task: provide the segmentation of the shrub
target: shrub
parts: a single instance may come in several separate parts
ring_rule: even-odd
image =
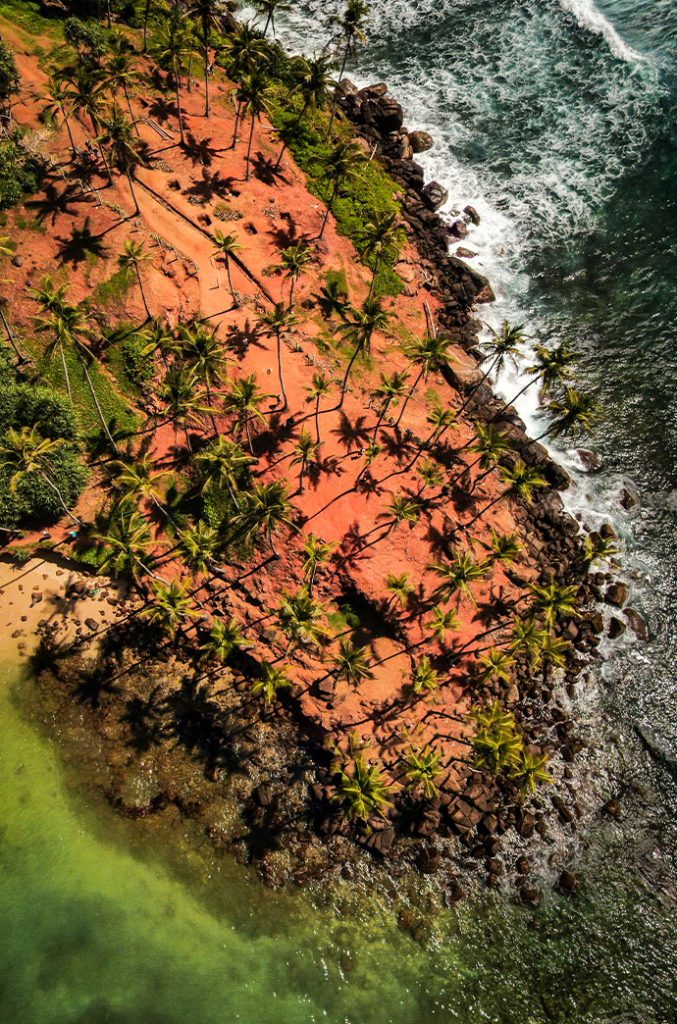
[[[30,384],[14,383],[7,385],[0,385],[0,435],[4,435],[8,428],[13,427],[17,428],[36,425],[43,437],[50,439],[63,438],[67,440],[75,440],[77,433],[76,421],[72,405],[69,401],[47,388]]]
[[[36,191],[39,185],[39,168],[35,158],[26,153],[17,137],[0,141],[0,209],[7,209],[20,202],[24,194]]]
[[[121,344],[121,352],[124,372],[129,381],[138,387],[152,379],[154,372],[154,363],[152,354],[147,351],[146,342],[135,333],[125,338]]]
[[[17,527],[38,528],[57,521],[63,516],[63,510],[55,491],[37,474],[30,474],[23,478],[13,494],[10,487],[11,473],[5,469],[0,469],[0,524],[4,527]],[[68,507],[75,503],[87,480],[87,471],[80,459],[78,446],[73,443],[65,443],[53,454],[50,465],[50,476],[61,492]]]

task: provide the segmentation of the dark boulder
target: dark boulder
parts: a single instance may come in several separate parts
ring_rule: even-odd
[[[607,588],[605,595],[605,601],[610,604],[616,607],[621,608],[625,606],[629,598],[630,590],[628,585],[620,581],[616,581]]]
[[[440,209],[447,201],[449,197],[448,190],[434,180],[426,184],[422,190],[421,194],[429,208],[434,211]]]
[[[651,639],[650,629],[644,617],[634,608],[625,608],[624,613],[628,625],[637,638],[642,641],[647,641]]]
[[[558,884],[561,891],[570,894],[576,893],[579,889],[580,885],[577,876],[572,872],[567,869],[564,869],[559,876]]]
[[[602,465],[602,460],[598,453],[588,449],[580,448],[577,451],[582,467],[585,472],[591,473],[600,469]]]
[[[434,144],[434,139],[430,134],[424,131],[416,131],[409,133],[409,139],[413,152],[416,154],[430,150]]]

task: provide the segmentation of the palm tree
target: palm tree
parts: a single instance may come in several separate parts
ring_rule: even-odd
[[[65,384],[68,396],[72,401],[72,392],[69,374],[64,350],[65,336],[60,327],[58,312],[67,301],[67,288],[66,284],[55,287],[50,277],[46,277],[41,287],[37,289],[29,289],[29,293],[38,303],[46,315],[35,320],[38,331],[50,331],[52,338],[45,350],[45,355],[49,360],[54,351],[58,351],[61,360]]]
[[[313,464],[317,458],[319,449],[319,445],[304,427],[293,450],[293,455],[290,462],[291,466],[300,465],[299,478],[299,492],[304,493],[304,478],[309,466]]]
[[[218,426],[213,413],[212,390],[222,382],[227,360],[224,354],[222,345],[216,336],[216,328],[210,328],[200,323],[194,322],[189,325],[181,325],[177,331],[178,339],[182,346],[180,354],[188,363],[204,387],[214,434],[218,435]]]
[[[283,140],[283,145],[277,158],[275,166],[279,169],[283,157],[289,144],[299,133],[300,127],[309,109],[316,110],[325,106],[333,83],[330,73],[331,60],[327,55],[318,58],[301,58],[294,70],[295,83],[290,95],[300,93],[302,98],[302,106],[294,122],[284,130],[279,132],[280,136]]]
[[[135,126],[137,134],[136,120],[132,106],[129,90],[130,86],[136,85],[140,77],[139,73],[135,67],[136,51],[125,34],[118,30],[109,35],[109,46],[110,52],[104,65],[102,75],[103,88],[110,93],[114,101],[120,90],[124,95],[131,123]]]
[[[140,270],[140,266],[141,262],[151,258],[150,254],[145,251],[142,243],[127,239],[124,244],[123,251],[118,258],[118,262],[122,268],[131,268],[135,271],[143,303],[148,320],[152,320],[152,316],[148,303]]]
[[[231,255],[243,248],[233,233],[225,234],[219,230],[216,230],[214,238],[217,247],[212,255],[222,257],[225,265],[228,284],[232,299],[234,308],[239,308],[240,302],[235,291],[232,280],[230,261]]]
[[[391,376],[381,374],[381,382],[375,393],[381,400],[381,406],[372,437],[374,444],[377,439],[378,431],[390,407],[398,404],[400,396],[404,393],[409,377],[405,372],[395,371]]]
[[[542,662],[544,645],[546,641],[547,631],[543,629],[533,615],[522,618],[517,618],[513,625],[510,646],[511,650],[525,653],[534,668]]]
[[[153,583],[152,603],[140,612],[153,624],[159,626],[163,632],[173,637],[184,622],[193,612],[189,591],[189,583],[174,580],[169,583],[161,582]]]
[[[407,406],[422,379],[426,382],[431,373],[443,370],[453,358],[449,350],[453,340],[442,335],[435,336],[429,335],[406,347],[406,355],[414,365],[419,367],[419,371],[409,391],[401,408],[400,413],[395,423],[395,427],[399,426]]]
[[[391,596],[388,600],[388,608],[393,600],[397,600],[402,608],[406,608],[408,604],[410,595],[414,592],[415,588],[411,583],[407,572],[399,575],[393,574],[388,574],[385,585]]]
[[[567,388],[562,398],[557,400],[552,400],[546,407],[547,411],[555,417],[548,428],[530,443],[535,443],[546,436],[557,437],[564,435],[574,435],[579,431],[585,432],[590,431],[599,417],[600,413],[596,402],[589,396],[573,388]]]
[[[17,358],[18,365],[21,365],[29,361],[19,348],[13,331],[8,320],[6,311],[9,309],[9,300],[5,295],[0,295],[0,319],[8,341]],[[0,238],[0,254],[2,254],[3,246],[3,242],[8,240],[5,238]]]
[[[374,815],[381,816],[386,809],[392,805],[388,797],[391,785],[386,778],[383,769],[379,766],[368,762],[363,753],[356,753],[350,764],[343,764],[340,768],[337,789],[332,799],[344,805],[348,818],[361,820],[365,822]]]
[[[383,308],[379,299],[373,298],[367,298],[360,309],[352,308],[351,313],[352,318],[339,328],[353,344],[354,348],[343,378],[339,403],[333,411],[337,411],[342,408],[347,390],[350,375],[355,361],[359,355],[370,353],[372,336],[378,330],[384,330],[390,318],[390,313]]]
[[[92,128],[93,138],[97,138],[100,132],[103,106],[103,83],[100,72],[96,72],[80,64],[74,69],[66,69],[63,73],[63,79],[68,85],[62,101],[79,116],[85,115],[89,118]],[[99,152],[108,178],[112,183],[112,176],[103,147],[98,143]]]
[[[275,37],[275,15],[278,11],[291,10],[293,6],[285,0],[254,0],[254,5],[259,15],[267,17],[263,31],[263,38],[267,35],[268,28],[272,27],[273,37]]]
[[[246,436],[250,449],[253,455],[253,443],[251,433],[251,422],[257,420],[265,423],[265,417],[260,408],[265,396],[258,385],[255,373],[230,381],[229,389],[224,402],[225,412],[235,414],[235,426],[238,431]]]
[[[254,681],[251,692],[255,695],[262,695],[266,706],[269,707],[278,697],[281,691],[292,687],[292,683],[284,669],[265,662],[262,667],[262,674],[260,678]]]
[[[260,315],[259,322],[262,328],[261,333],[265,336],[275,337],[278,369],[278,374],[282,400],[280,411],[286,411],[288,407],[288,400],[284,381],[282,351],[282,334],[290,331],[299,322],[291,307],[285,308],[284,303],[278,302],[270,312]]]
[[[535,361],[532,365],[526,368],[525,373],[532,378],[519,389],[517,393],[504,403],[501,407],[492,417],[492,421],[499,419],[505,410],[512,406],[534,383],[540,381],[543,394],[551,393],[555,385],[568,375],[568,370],[573,358],[572,353],[566,345],[562,344],[553,349],[539,345],[534,348]]]
[[[351,640],[343,637],[340,641],[340,652],[331,659],[334,666],[334,674],[336,679],[345,678],[348,683],[356,688],[363,681],[374,677],[364,647],[355,645]]]
[[[472,451],[478,455],[469,465],[465,466],[450,480],[451,487],[466,474],[470,474],[479,463],[485,472],[490,471],[500,460],[503,455],[512,450],[512,446],[504,433],[491,423],[485,425],[478,422],[475,442]]]
[[[311,248],[304,240],[287,248],[282,254],[281,265],[284,275],[290,282],[289,308],[293,308],[295,286],[299,278],[308,268],[313,259],[313,253]]]
[[[476,603],[472,589],[472,584],[485,578],[491,570],[491,562],[488,558],[476,562],[468,552],[458,552],[451,562],[435,563],[430,567],[442,580],[436,591],[436,596],[445,601],[450,599],[457,592],[460,600],[464,595],[474,604]]]
[[[518,457],[512,466],[501,467],[501,475],[503,482],[508,485],[505,491],[500,493],[482,509],[465,525],[465,529],[469,529],[478,521],[483,518],[490,509],[503,499],[509,497],[516,497],[528,504],[532,502],[536,489],[548,486],[547,480],[540,474],[536,468],[527,465]]]
[[[69,114],[70,108],[70,94],[66,82],[57,72],[52,71],[48,79],[48,88],[45,93],[47,103],[43,109],[43,113],[49,122],[58,127],[60,119],[65,124],[74,161],[77,156],[77,149],[71,126]]]
[[[543,782],[550,783],[554,782],[554,777],[547,771],[548,757],[542,753],[533,753],[532,751],[523,749],[516,764],[510,767],[509,777],[522,782],[522,797],[536,794],[537,784]]]
[[[140,208],[134,182],[134,175],[137,167],[146,165],[140,142],[134,135],[132,124],[125,116],[120,107],[114,104],[110,109],[106,117],[102,119],[103,130],[97,140],[100,144],[108,146],[111,164],[119,169],[126,175],[135,208],[134,217],[140,213]]]
[[[398,243],[402,238],[402,232],[397,213],[389,214],[375,215],[373,221],[367,223],[363,230],[359,249],[363,260],[373,259],[372,278],[368,295],[373,295],[380,263],[387,251],[397,251]]]
[[[411,749],[404,758],[405,772],[408,784],[414,790],[421,788],[426,799],[434,799],[438,794],[438,789],[435,782],[441,774],[441,754],[427,744],[423,749]]]
[[[153,0],[145,0],[143,20],[143,54],[147,53],[148,49],[148,28],[152,4]]]
[[[504,320],[499,331],[488,325],[491,337],[483,342],[484,348],[488,350],[484,358],[490,360],[488,367],[479,380],[471,389],[459,411],[459,416],[464,412],[477,391],[485,381],[494,371],[499,375],[504,368],[507,361],[517,369],[522,346],[526,344],[527,338],[523,331],[523,325],[511,325],[508,321]]]
[[[549,629],[553,630],[558,619],[564,617],[576,617],[580,615],[577,608],[578,590],[577,585],[561,585],[553,581],[544,585],[530,584],[529,589],[534,598],[532,608],[535,615],[542,615]]]
[[[395,495],[390,504],[386,506],[385,515],[391,516],[391,520],[383,537],[387,536],[398,526],[404,522],[408,522],[412,528],[419,521],[421,510],[421,503],[419,499],[405,495]]]
[[[320,402],[322,398],[329,394],[333,381],[320,371],[317,371],[313,374],[311,387],[307,388],[308,400],[315,402],[315,408],[314,412],[316,431],[316,439],[318,446],[321,442],[320,425],[319,419],[320,411]]]
[[[434,488],[442,486],[444,482],[444,474],[439,464],[433,460],[429,459],[425,459],[419,466],[417,470],[422,482],[419,492],[419,497],[426,488]]]
[[[236,443],[231,441],[223,435],[219,435],[206,449],[196,455],[196,459],[203,471],[202,484],[202,489],[205,494],[214,489],[221,490],[225,487],[228,491],[235,507],[239,512],[240,506],[237,494],[242,478],[254,460]]]
[[[29,483],[32,475],[38,476],[56,495],[63,510],[77,526],[82,526],[81,522],[69,509],[62,493],[52,474],[52,461],[63,443],[62,439],[54,440],[43,438],[36,426],[17,428],[9,427],[0,443],[0,468],[7,470],[10,474],[10,493],[15,494],[22,483]]]
[[[256,71],[241,79],[237,94],[242,112],[250,115],[250,129],[245,163],[246,167],[246,181],[250,181],[251,173],[251,157],[256,121],[260,120],[261,114],[266,110],[266,95],[268,88],[267,78],[262,71]]]
[[[250,540],[260,532],[265,532],[270,547],[275,556],[280,557],[274,542],[274,535],[282,527],[296,529],[292,517],[295,511],[294,507],[289,499],[287,484],[283,481],[274,481],[269,483],[256,484],[252,492],[247,494],[245,506],[232,518],[232,525],[236,527],[239,534]]]
[[[493,527],[491,530],[491,539],[487,549],[491,551],[491,556],[494,561],[500,561],[505,564],[514,563],[523,551],[524,547],[517,533],[515,532],[505,534],[497,532]]]
[[[188,450],[193,452],[189,429],[190,425],[203,427],[202,415],[210,411],[206,403],[204,394],[198,380],[195,368],[174,364],[168,369],[158,396],[166,404],[165,413],[169,420],[173,422],[178,444],[178,429],[183,428]]]
[[[319,646],[327,637],[327,629],[322,620],[326,619],[326,611],[323,605],[313,599],[307,586],[303,586],[294,594],[288,594],[284,596],[278,611],[278,616],[281,628],[289,640],[289,649],[302,645],[307,646]]]
[[[421,658],[412,675],[408,687],[410,694],[420,697],[438,689],[440,685],[439,673],[433,668],[429,656],[426,655]]]
[[[541,650],[542,657],[544,661],[556,667],[564,668],[566,665],[566,656],[571,648],[571,642],[562,637],[558,636],[546,631],[543,640]]]
[[[210,116],[210,93],[209,89],[210,67],[210,51],[213,41],[214,33],[225,29],[225,20],[221,5],[217,0],[193,0],[193,5],[189,13],[197,21],[197,36],[201,46],[204,65],[205,101],[205,118]]]
[[[225,663],[235,650],[242,650],[252,646],[252,642],[245,638],[240,623],[232,616],[229,620],[214,619],[211,626],[209,637],[200,647],[201,654],[204,658]]]
[[[185,21],[178,8],[174,8],[162,26],[160,40],[156,54],[157,63],[162,69],[171,74],[174,84],[177,107],[181,145],[185,146],[185,135],[181,102],[181,74],[185,71],[186,61],[192,53],[192,30],[190,24]]]
[[[335,545],[329,542],[325,542],[311,533],[304,541],[303,550],[306,557],[303,566],[303,571],[308,587],[308,593],[312,596],[315,579],[318,569],[328,563],[332,555]]]
[[[336,145],[325,162],[325,177],[332,188],[318,237],[321,241],[324,234],[329,217],[333,211],[334,205],[340,189],[347,179],[358,175],[358,167],[364,163],[365,156],[362,150],[353,141],[344,141]]]
[[[198,521],[195,526],[187,527],[182,531],[180,543],[180,550],[185,562],[192,571],[199,574],[205,574],[213,569],[215,562],[215,557],[220,547],[219,531],[203,521]]]
[[[148,522],[138,510],[132,508],[128,509],[119,506],[113,515],[106,532],[97,532],[92,536],[104,546],[104,557],[97,563],[100,572],[110,572],[115,576],[129,574],[137,582],[142,575],[154,576],[152,570],[149,566],[147,554],[153,543],[152,537]]]
[[[366,41],[364,30],[364,25],[368,12],[368,5],[365,0],[347,0],[346,7],[339,23],[343,42],[343,55],[338,80],[339,87],[343,78],[347,61],[350,55],[354,54],[357,43]],[[338,86],[334,95],[328,129],[327,138],[331,135],[338,99]]]
[[[154,471],[154,460],[150,454],[135,457],[133,462],[128,463],[121,461],[114,462],[111,467],[116,473],[114,484],[121,495],[121,502],[132,500],[135,505],[140,501],[149,501],[160,512],[163,517],[168,518],[168,514],[162,502],[163,493],[157,484],[168,476],[166,471]]]

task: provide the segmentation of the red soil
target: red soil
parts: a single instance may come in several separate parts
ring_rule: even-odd
[[[8,227],[24,264],[3,268],[14,323],[26,334],[37,309],[26,291],[60,266],[63,240],[86,220],[92,233],[102,235],[110,257],[88,270],[84,263],[67,265],[71,294],[80,301],[116,268],[114,262],[128,237],[141,238],[153,257],[142,268],[152,312],[173,321],[197,315],[208,317],[224,340],[230,328],[243,329],[270,305],[250,277],[234,266],[233,279],[244,305],[232,310],[223,265],[214,265],[211,235],[218,228],[236,234],[243,247],[240,256],[274,299],[287,299],[288,283],[268,270],[279,263],[281,248],[304,236],[317,236],[324,206],[307,191],[304,176],[288,153],[284,160],[284,177],[272,185],[245,178],[245,139],[232,151],[233,111],[228,85],[214,84],[212,116],[204,120],[201,84],[193,82],[190,94],[184,88],[185,122],[191,145],[186,152],[179,147],[176,117],[168,116],[161,124],[173,137],[166,142],[145,122],[139,130],[161,166],[138,171],[140,218],[128,219],[132,204],[126,178],[116,175],[114,187],[99,179],[101,206],[94,195],[79,199],[45,219],[47,233]],[[449,498],[412,527],[400,525],[383,540],[361,551],[359,540],[377,525],[395,493],[417,493],[421,482],[415,471],[401,473],[370,492],[350,490],[363,464],[358,452],[367,442],[356,428],[372,432],[377,417],[369,397],[379,380],[379,372],[408,367],[401,346],[402,335],[420,336],[426,332],[425,301],[436,311],[419,273],[416,252],[408,248],[399,267],[407,284],[404,295],[388,302],[393,311],[393,333],[374,337],[371,368],[358,364],[342,411],[321,416],[322,461],[339,466],[337,474],[323,474],[292,499],[306,521],[304,529],[337,544],[335,563],[317,579],[316,596],[327,604],[341,597],[341,580],[349,579],[376,606],[383,606],[390,596],[384,586],[387,573],[407,573],[419,593],[430,596],[439,581],[428,567],[441,556],[430,539],[473,513],[455,508]],[[305,691],[300,697],[305,714],[330,731],[356,722],[387,763],[398,755],[405,740],[421,746],[441,733],[446,756],[463,756],[468,749],[453,741],[470,728],[444,718],[421,721],[431,708],[464,717],[472,700],[466,680],[471,657],[440,673],[443,685],[436,696],[403,705],[374,722],[369,715],[400,700],[413,664],[425,653],[438,657],[446,652],[431,638],[408,653],[403,642],[380,638],[373,643],[374,660],[396,655],[374,669],[374,677],[356,688],[340,681],[329,704]],[[296,284],[296,309],[303,319],[284,351],[285,373],[294,436],[255,469],[265,479],[287,477],[294,491],[296,470],[287,463],[302,424],[315,431],[306,393],[315,367],[340,378],[345,365],[333,353],[322,355],[313,339],[327,327],[316,309],[302,305],[322,286],[327,269],[345,271],[353,304],[359,304],[368,293],[370,274],[359,262],[351,242],[337,233],[331,217],[312,269]],[[257,654],[268,661],[281,657],[287,642],[262,635],[275,621],[264,612],[276,608],[281,591],[295,591],[301,582],[302,539],[292,535],[279,540],[283,556],[246,580],[266,611],[248,605],[241,592],[217,582],[215,596],[246,623]],[[24,85],[15,118],[38,131],[43,148],[65,167],[66,181],[56,171],[52,187],[60,194],[67,188],[69,152],[65,130],[53,135],[38,124],[39,94],[47,80],[16,30],[8,30]],[[274,342],[259,337],[231,373],[256,373],[261,386],[275,398],[278,390]],[[320,652],[300,651],[289,664],[300,691],[326,673],[333,641]],[[213,215],[219,196],[196,203],[189,198],[217,175],[233,188],[227,204],[242,217],[223,224]],[[476,541],[487,540],[491,526],[503,532],[521,531],[506,501],[501,501],[472,531]],[[459,603],[460,631],[448,640],[450,654],[485,629],[471,601]],[[498,564],[488,579],[473,588],[480,607],[498,594],[510,598],[519,594]],[[401,426],[415,438],[427,436],[425,389],[421,386],[408,406]],[[424,640],[421,616],[412,610],[393,615],[410,647]],[[159,463],[170,463],[174,457],[175,431],[169,426],[156,432],[153,451]],[[266,120],[256,130],[254,152],[271,158],[280,145]],[[446,435],[454,449],[472,438],[475,426],[463,417]],[[397,459],[384,452],[373,466],[373,475],[379,480],[402,471]],[[142,322],[145,314],[136,288],[132,288],[120,318]],[[491,474],[479,485],[479,508],[500,493],[500,482]],[[445,403],[459,407],[459,398],[442,380],[429,381]],[[518,568],[523,579],[533,578],[534,561],[524,554]],[[80,506],[90,515],[100,494],[91,490]],[[146,90],[133,99],[138,113],[148,101]],[[458,366],[470,366],[467,355],[457,349]],[[204,214],[212,220],[208,226],[197,221]],[[75,133],[84,141],[83,130],[75,124]]]

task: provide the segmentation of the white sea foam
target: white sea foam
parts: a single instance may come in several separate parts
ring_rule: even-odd
[[[560,6],[566,11],[573,14],[580,26],[603,37],[614,55],[629,62],[644,62],[646,58],[626,43],[615,28],[591,0],[559,0]]]

